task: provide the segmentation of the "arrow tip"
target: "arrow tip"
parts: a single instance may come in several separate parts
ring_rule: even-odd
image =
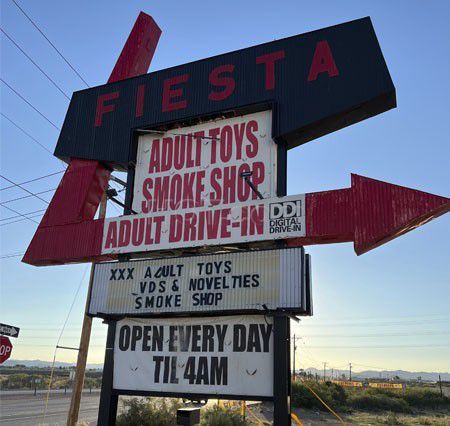
[[[352,173],[352,187],[356,226],[354,240],[354,247],[356,254],[360,255],[414,229],[439,216],[450,211],[450,199],[448,198],[392,184],[358,175]]]

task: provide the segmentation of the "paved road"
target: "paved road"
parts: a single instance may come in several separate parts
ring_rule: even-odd
[[[35,395],[25,394],[6,395],[3,391],[0,396],[0,425],[5,426],[12,426],[50,425],[53,426],[65,425],[70,402],[70,394],[51,394],[49,400],[45,422],[43,416],[46,395],[41,394]],[[96,425],[99,401],[99,392],[92,392],[92,394],[84,393],[82,397],[79,417],[80,421],[85,421],[92,425]]]

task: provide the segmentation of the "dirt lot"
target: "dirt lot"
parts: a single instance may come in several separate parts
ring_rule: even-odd
[[[446,411],[422,412],[415,414],[408,415],[404,414],[395,414],[387,412],[373,413],[355,411],[351,413],[338,413],[347,424],[365,426],[398,425],[403,425],[407,426],[412,425],[450,426],[450,411]],[[293,411],[304,426],[333,425],[341,425],[342,423],[335,417],[331,414],[320,411],[294,409]],[[259,418],[267,422],[266,424],[272,424],[272,408],[271,404],[265,404],[252,407],[252,412]],[[255,425],[260,424],[251,414],[249,417]],[[292,421],[292,425],[297,425],[296,421]]]

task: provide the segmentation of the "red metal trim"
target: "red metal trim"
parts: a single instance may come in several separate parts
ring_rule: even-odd
[[[156,49],[162,31],[152,17],[141,11],[138,17],[120,55],[114,68],[108,80],[109,83],[141,75],[146,74],[148,70]]]
[[[93,220],[109,181],[110,171],[106,166],[96,161],[72,159],[24,256],[23,262],[38,266],[75,262],[104,260],[116,258],[113,256],[101,256],[101,250],[104,219]],[[146,73],[152,59],[161,34],[161,30],[151,16],[141,12],[138,17],[120,55],[109,79],[108,83],[140,75]]]
[[[346,242],[353,241],[355,252],[360,255],[417,227],[445,213],[450,211],[450,199],[420,191],[357,175],[352,173],[352,188],[306,194],[306,237],[287,240],[288,246]]]

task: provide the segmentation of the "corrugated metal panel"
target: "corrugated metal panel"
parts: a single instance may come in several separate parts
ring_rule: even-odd
[[[152,17],[141,11],[138,17],[110,76],[107,83],[110,83],[124,79],[133,77],[144,74],[148,71],[152,59],[162,31]]]
[[[445,213],[450,211],[450,199],[421,191],[357,175],[352,173],[352,188],[306,194],[306,237],[294,238],[287,241],[289,246],[353,241],[355,250],[358,255],[362,254],[427,222]]]
[[[264,304],[269,310],[288,309],[293,312],[302,313],[305,309],[305,257],[303,248],[264,250],[188,257],[168,258],[139,261],[104,263],[96,265],[89,309],[90,315],[147,315],[156,314],[261,311],[265,311]],[[178,295],[179,303],[175,302]],[[197,304],[200,299],[203,303]]]
[[[357,254],[362,254],[413,229],[441,215],[450,211],[450,199],[421,191],[352,174],[353,206],[355,213],[355,226],[354,247]]]
[[[107,185],[110,173],[104,166],[95,161],[73,160],[67,169],[27,250],[23,259],[24,262],[39,266],[66,263],[73,261],[100,259],[103,230],[103,220],[92,221]],[[102,259],[109,259],[105,255]]]
[[[78,261],[96,261],[113,259],[113,256],[100,256],[103,228],[103,220],[92,221],[108,184],[111,171],[98,161],[81,160],[79,156],[74,155],[67,158],[69,165],[25,254],[23,262],[39,266],[65,263]],[[147,71],[157,45],[161,32],[153,18],[141,11],[138,17],[108,81],[110,83],[143,74]],[[75,144],[75,139],[71,143]]]
[[[281,137],[290,148],[385,111],[396,106],[395,90],[370,20],[365,18],[350,22],[194,62],[170,68],[112,84],[92,88],[77,92],[73,95],[54,154],[65,159],[72,157],[98,160],[126,168],[129,161],[135,161],[130,156],[131,133],[134,129],[155,127],[160,125],[220,115],[225,111],[235,110],[265,103],[273,103],[279,112],[274,123],[273,138]],[[327,41],[339,74],[322,72],[311,81],[309,75],[318,44]],[[231,94],[219,100],[210,98],[211,92],[223,94],[225,84],[221,81],[215,85],[210,84],[210,75],[213,70],[228,64],[233,67],[233,71],[219,74],[222,79],[234,78],[234,88]],[[95,125],[97,103],[100,96],[114,94],[115,98],[105,103],[114,110],[102,114],[101,125]],[[165,80],[169,89],[182,91],[171,102],[187,102],[174,108],[163,108],[163,90]],[[264,64],[256,59],[279,53],[277,61]],[[135,108],[140,94],[144,96],[141,115]],[[182,79],[170,86],[172,78],[183,77]],[[275,71],[275,76],[268,77],[271,65]],[[272,80],[271,84],[267,85],[267,80]]]

